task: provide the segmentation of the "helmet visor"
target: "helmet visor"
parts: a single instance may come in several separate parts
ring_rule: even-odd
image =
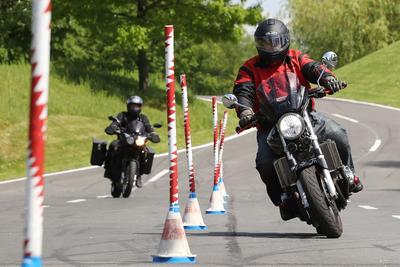
[[[268,53],[279,52],[285,49],[289,43],[289,34],[279,34],[276,32],[269,32],[265,34],[267,35],[261,37],[257,36],[255,38],[256,47],[261,50]]]

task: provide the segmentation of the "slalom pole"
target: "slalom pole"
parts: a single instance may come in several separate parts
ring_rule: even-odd
[[[195,173],[193,160],[192,145],[191,138],[190,119],[190,115],[188,101],[188,95],[187,88],[186,75],[182,74],[180,78],[180,82],[182,93],[182,98],[184,114],[184,124],[185,134],[186,150],[188,170],[189,184],[189,188],[190,192],[188,201],[184,212],[183,221],[184,229],[189,230],[204,230],[208,228],[204,223],[201,213],[201,211],[197,197],[195,186]]]
[[[219,157],[219,181],[220,191],[224,199],[230,195],[227,194],[223,178],[223,153],[225,134],[227,125],[228,113],[227,111],[224,111],[222,127],[221,126],[220,138]]]
[[[32,24],[31,29],[32,33],[31,50],[31,93],[30,112],[29,133],[28,156],[27,163],[26,200],[27,208],[24,235],[24,253],[22,266],[27,266],[37,267],[42,266],[43,215],[44,191],[44,161],[48,111],[47,107],[49,84],[50,46],[51,0],[33,0],[32,5]]]
[[[167,105],[168,138],[170,169],[170,205],[163,231],[157,254],[153,256],[153,263],[158,263],[162,262],[167,263],[194,263],[196,256],[191,254],[184,229],[178,203],[178,166],[176,128],[176,111],[174,79],[174,29],[172,25],[166,25],[164,29],[165,37],[165,54]]]
[[[206,214],[224,214],[225,212],[223,203],[223,199],[219,189],[219,184],[218,163],[219,159],[218,152],[219,148],[218,127],[217,101],[216,96],[213,96],[212,99],[213,124],[214,146],[213,145],[214,158],[214,169],[213,190],[210,198],[209,207],[206,211]]]

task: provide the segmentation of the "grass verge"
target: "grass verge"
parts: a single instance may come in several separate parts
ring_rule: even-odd
[[[56,75],[52,75],[50,82],[48,130],[46,149],[46,172],[50,172],[88,166],[91,148],[91,139],[94,137],[111,141],[114,138],[104,134],[104,128],[110,123],[107,119],[108,115],[115,114],[125,109],[124,101],[125,97],[105,90],[93,89],[89,83],[74,84]],[[0,97],[1,101],[0,110],[1,117],[0,124],[0,130],[2,134],[0,141],[0,180],[24,176],[26,172],[26,156],[29,101],[30,66],[25,64],[17,65],[0,65]],[[211,103],[194,99],[190,106],[192,129],[192,138],[193,146],[212,141],[212,120]],[[144,95],[145,101],[144,112],[150,119],[152,123],[158,122],[162,123],[163,128],[156,130],[160,135],[162,142],[158,144],[149,144],[159,153],[166,152],[168,148],[166,116],[165,106],[160,104],[160,99],[165,98],[165,92],[156,89]],[[182,107],[177,105],[177,124],[178,148],[184,148],[184,136]],[[228,128],[227,134],[232,134],[237,122],[233,111],[229,111]],[[180,102],[180,88],[176,86],[177,94],[177,102]],[[223,107],[219,105],[219,115],[222,119]],[[135,94],[134,89],[128,94]]]

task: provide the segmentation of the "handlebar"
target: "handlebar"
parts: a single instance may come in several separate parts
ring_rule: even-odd
[[[311,97],[320,98],[324,97],[328,94],[329,95],[331,95],[335,92],[333,92],[329,89],[327,89],[323,87],[317,87],[315,88],[311,88],[308,92],[308,96]],[[343,81],[342,80],[342,85],[343,89],[347,87],[347,83]]]

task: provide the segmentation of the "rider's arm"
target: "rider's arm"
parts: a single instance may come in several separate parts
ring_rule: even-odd
[[[150,123],[150,122],[146,115],[142,114],[140,114],[141,119],[144,124],[146,132],[149,133],[155,132],[154,131],[154,129]]]
[[[149,120],[146,115],[142,114],[140,115],[141,119],[144,124],[146,132],[149,134],[149,139],[154,143],[158,143],[160,142],[160,138],[159,136],[154,130],[153,126],[151,125]]]
[[[324,70],[324,74],[322,76],[323,79],[327,77],[328,76],[335,76],[333,73],[320,62],[314,60],[310,58],[308,54],[300,53],[299,51],[298,60],[301,66],[301,70],[305,78],[311,83],[312,83],[316,84],[319,77]]]
[[[253,109],[256,95],[255,94],[255,88],[254,75],[250,67],[245,63],[239,70],[237,77],[234,83],[233,94],[238,98],[238,102]],[[238,117],[243,112],[244,108],[240,107],[236,109]]]
[[[113,135],[117,133],[116,132],[120,127],[119,123],[115,121],[112,121],[109,126],[105,128],[105,133],[109,135]],[[117,119],[121,122],[125,121],[124,120],[124,113],[122,112],[117,115]]]

